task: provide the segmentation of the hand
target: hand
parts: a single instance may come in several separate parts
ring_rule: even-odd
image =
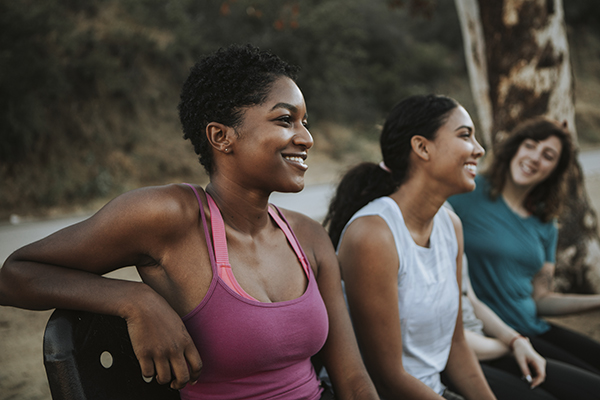
[[[159,384],[171,383],[170,388],[175,389],[181,389],[188,383],[195,384],[199,376],[202,367],[202,363],[198,352],[180,317],[176,313],[162,297],[155,295],[153,301],[133,311],[131,315],[126,317],[127,326],[135,354],[141,366],[142,375],[147,378],[155,376]]]
[[[513,344],[513,354],[524,376],[531,384],[531,388],[534,388],[544,382],[546,375],[546,361],[540,354],[536,352],[527,338],[523,337],[518,337]],[[535,372],[532,378],[529,366],[532,366]]]

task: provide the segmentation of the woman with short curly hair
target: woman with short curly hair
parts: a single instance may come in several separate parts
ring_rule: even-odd
[[[302,93],[293,80],[295,69],[274,55],[249,46],[232,46],[205,57],[193,67],[183,87],[179,109],[185,137],[190,139],[211,180],[205,189],[189,184],[175,184],[134,190],[117,197],[89,219],[14,252],[0,271],[0,304],[33,309],[68,308],[124,317],[143,375],[180,390],[182,399],[331,399],[332,394],[324,389],[310,360],[318,353],[329,373],[337,399],[377,399],[376,392],[361,361],[342,294],[337,258],[324,229],[309,217],[268,204],[272,191],[297,192],[303,189],[307,155],[314,142],[307,128],[307,111]],[[143,282],[120,281],[103,277],[104,273],[135,264]]]

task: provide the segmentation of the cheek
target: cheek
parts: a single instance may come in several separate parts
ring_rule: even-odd
[[[545,177],[546,177],[550,175],[554,170],[557,166],[558,162],[554,161],[550,162],[551,161],[547,161],[544,163]]]
[[[516,156],[510,161],[509,168],[511,171],[515,170],[518,166],[518,157]]]

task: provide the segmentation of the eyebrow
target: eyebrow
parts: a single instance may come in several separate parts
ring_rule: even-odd
[[[473,131],[473,127],[468,126],[464,125],[461,126],[456,129],[455,128],[455,132],[460,130],[462,129],[466,129],[470,132],[472,133]]]
[[[277,110],[275,109],[282,108],[286,109],[294,113],[298,113],[298,108],[295,106],[291,104],[283,102],[282,102],[275,104],[271,109],[270,111]],[[305,119],[309,118],[308,117],[308,113],[305,113],[304,118]]]

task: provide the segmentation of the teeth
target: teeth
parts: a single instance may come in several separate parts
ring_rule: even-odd
[[[475,174],[477,173],[477,166],[473,164],[466,164],[465,167],[466,169]]]
[[[533,171],[530,167],[524,164],[522,164],[522,168],[524,172],[528,173],[532,173]]]
[[[286,156],[285,158],[288,160],[299,163],[304,165],[305,164],[303,159],[300,157],[296,157]]]

